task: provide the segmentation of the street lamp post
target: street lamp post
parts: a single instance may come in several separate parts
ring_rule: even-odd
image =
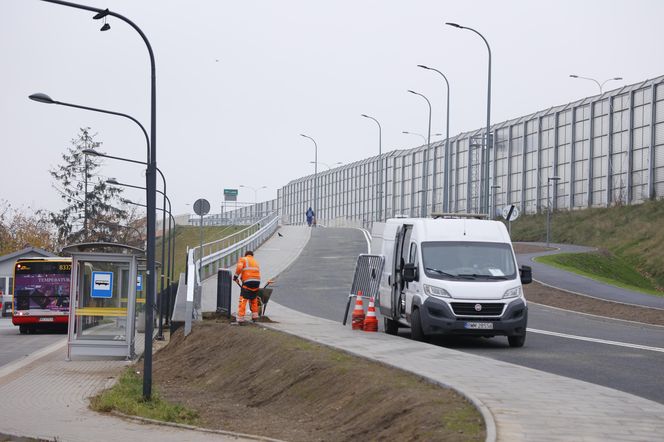
[[[546,246],[549,247],[550,242],[551,214],[551,203],[549,193],[550,189],[550,185],[552,181],[556,182],[560,180],[561,178],[557,176],[547,178],[547,202],[546,235]]]
[[[403,134],[413,135],[418,136],[423,139],[423,143],[426,144],[427,140],[425,136],[419,133],[406,131],[402,131]],[[443,136],[443,134],[441,133],[435,133],[430,135],[433,137]]]
[[[268,187],[266,186],[262,186],[257,188],[252,186],[243,185],[239,185],[240,188],[246,188],[250,189],[254,191],[254,204],[258,203],[257,202],[257,194],[259,190],[265,189]]]
[[[163,304],[164,282],[164,271],[166,242],[166,229],[165,225],[166,219],[166,212],[172,219],[171,210],[172,206],[170,200],[166,195],[165,180],[164,178],[164,191],[155,190],[163,196],[162,216],[162,253],[161,260],[162,264],[161,269],[161,291],[162,295],[160,299],[158,329],[158,334],[156,339],[163,340]],[[171,241],[175,241],[169,219],[169,224],[168,259],[166,269],[167,273],[166,277],[168,293],[170,299],[171,269],[172,260],[171,247]],[[115,178],[108,178],[105,183],[113,185],[145,190],[145,187],[118,182]],[[132,163],[135,160],[123,159]],[[108,156],[112,158],[124,160],[120,158]],[[98,156],[105,156],[97,152]],[[168,203],[168,209],[166,209],[166,203]],[[157,168],[160,174],[162,172]],[[175,249],[173,244],[173,253]]]
[[[495,219],[496,215],[496,209],[497,205],[496,198],[496,190],[502,187],[499,185],[493,185],[491,186],[492,194],[492,206],[490,215],[490,219]]]
[[[485,136],[484,169],[484,202],[487,212],[489,209],[488,205],[489,195],[489,173],[490,169],[489,165],[490,155],[490,150],[492,147],[492,140],[490,132],[491,91],[491,71],[492,57],[490,45],[484,36],[476,30],[472,28],[463,26],[456,23],[452,23],[448,22],[447,25],[460,29],[466,29],[473,32],[482,38],[488,50],[488,75],[487,98],[486,132]]]
[[[154,54],[150,43],[143,31],[129,19],[120,14],[113,12],[108,9],[102,9],[60,0],[41,0],[46,2],[89,11],[97,13],[92,19],[98,20],[110,16],[115,17],[127,23],[139,34],[146,46],[150,60],[151,82],[150,96],[151,122],[148,162],[146,174],[147,232],[147,293],[156,293],[155,268],[155,247],[156,169],[157,165],[156,156],[157,145],[156,136],[156,71]],[[152,360],[153,306],[152,297],[148,296],[146,300],[146,335],[144,351],[144,362],[143,395],[146,400],[151,400],[152,380]],[[110,25],[106,22],[100,30],[104,31],[110,29]]]
[[[337,162],[330,165],[326,163],[322,162],[319,161],[318,164],[324,165],[329,171],[334,166],[342,165],[344,163],[340,162]],[[312,164],[315,164],[315,161],[311,161],[308,163]]]
[[[428,125],[428,129],[427,148],[423,155],[422,186],[421,211],[421,216],[422,218],[426,217],[427,211],[427,202],[428,180],[428,155],[430,147],[431,133],[431,115],[432,111],[431,104],[428,98],[422,94],[409,89],[407,92],[420,96],[427,102],[429,109]]]
[[[427,142],[427,140],[425,136],[419,133],[412,132],[406,131],[402,131],[403,134],[406,134],[418,136],[422,138],[423,139],[423,143],[426,144]]]
[[[120,157],[104,154],[93,149],[84,149],[82,152],[87,155],[102,157],[122,161],[143,165],[147,165],[147,163],[141,161]],[[165,207],[167,198],[166,194],[167,192],[165,176],[159,168],[156,168],[157,172],[161,175],[164,190],[163,192],[157,191],[157,192],[163,195],[163,207]],[[165,227],[165,212],[162,218],[162,238],[166,236]],[[161,289],[163,292],[164,286],[164,279],[163,270],[162,268],[161,281]],[[164,261],[164,244],[162,239],[162,255],[161,257],[163,263]],[[170,285],[171,274],[170,276],[170,267],[169,265],[167,279]],[[169,252],[169,262],[170,260],[170,250]],[[170,233],[170,227],[169,229],[169,235]],[[170,241],[169,243],[169,249],[170,247]]]
[[[129,225],[122,225],[122,224],[97,220],[96,223],[102,225],[118,228],[131,229],[137,233],[138,237],[141,242],[142,245],[144,241],[143,236],[140,230],[133,226]]]
[[[317,149],[317,143],[313,138],[309,136],[304,134],[300,134],[300,136],[310,139],[314,143],[315,149],[315,164],[314,187],[314,197],[313,208],[315,219],[318,220],[319,218],[317,199],[318,197],[317,168],[318,170]]]
[[[445,157],[444,166],[443,201],[443,212],[449,212],[449,188],[450,184],[449,169],[449,124],[450,102],[450,91],[448,79],[441,71],[424,65],[418,65],[418,67],[436,72],[442,76],[446,84],[446,124]]]
[[[266,186],[262,186],[257,188],[252,186],[242,185],[238,186],[241,188],[246,188],[250,189],[254,191],[254,209],[257,213],[256,207],[257,201],[257,195],[259,190],[265,189],[268,187]]]
[[[362,117],[370,119],[374,121],[378,125],[379,131],[379,154],[378,158],[379,162],[379,168],[378,172],[379,178],[377,182],[378,189],[377,194],[378,203],[377,220],[382,222],[382,216],[383,182],[383,176],[382,143],[382,128],[379,121],[375,118],[371,116],[365,114],[361,114]]]
[[[589,77],[581,76],[574,74],[570,74],[569,77],[577,79],[582,79],[592,81],[596,83],[599,89],[601,95],[603,92],[603,87],[607,82],[612,81],[618,81],[624,79],[621,77],[616,77],[610,78],[606,80],[601,83],[597,80],[593,78]]]

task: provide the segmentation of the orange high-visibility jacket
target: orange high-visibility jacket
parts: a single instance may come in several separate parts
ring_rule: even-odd
[[[246,256],[239,259],[237,265],[235,274],[239,276],[242,280],[243,288],[247,282],[254,281],[260,283],[260,271],[259,266],[257,262],[253,256]],[[253,291],[257,290],[259,288],[254,288],[244,287]]]

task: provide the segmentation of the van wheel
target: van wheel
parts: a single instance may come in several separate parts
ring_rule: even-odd
[[[422,342],[426,342],[427,338],[423,332],[421,322],[420,314],[418,309],[414,309],[411,316],[411,336],[414,340]]]
[[[384,327],[385,333],[386,333],[390,335],[397,335],[398,330],[399,326],[398,322],[389,318],[385,317],[384,318]]]
[[[508,336],[509,347],[518,348],[523,347],[526,338],[526,334],[525,333],[522,335]]]

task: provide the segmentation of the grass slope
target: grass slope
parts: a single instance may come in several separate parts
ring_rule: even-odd
[[[655,295],[664,296],[664,293],[658,292],[651,280],[638,273],[633,267],[614,255],[599,252],[601,253],[566,253],[544,256],[536,258],[536,261],[540,262],[598,280],[605,283],[627,289]]]
[[[609,252],[634,269],[645,278],[650,278],[653,286],[664,289],[664,221],[664,200],[648,201],[638,205],[607,208],[594,208],[572,211],[562,211],[554,213],[552,217],[552,242],[592,246]],[[542,214],[525,216],[512,223],[512,237],[514,241],[546,241],[546,215]]]
[[[175,282],[181,272],[184,272],[186,261],[186,250],[188,245],[191,248],[200,245],[200,228],[195,226],[176,226],[175,231],[175,239],[176,243],[175,252]],[[203,242],[205,243],[226,237],[246,227],[247,226],[205,226],[203,229]],[[161,261],[161,238],[158,238],[156,245],[157,260]],[[166,246],[168,249],[168,242]]]

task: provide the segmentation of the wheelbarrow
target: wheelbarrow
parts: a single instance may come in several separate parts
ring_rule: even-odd
[[[262,287],[257,290],[257,295],[259,302],[259,316],[264,316],[265,312],[266,306],[272,294],[273,288],[268,286],[274,283],[274,279],[269,279],[266,284]],[[236,284],[241,288],[242,284],[237,280],[235,280]]]

